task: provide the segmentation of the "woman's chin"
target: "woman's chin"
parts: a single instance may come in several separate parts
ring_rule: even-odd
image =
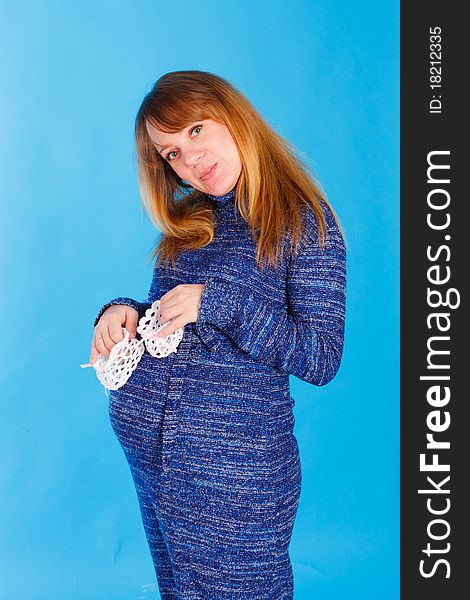
[[[216,184],[209,186],[208,184],[205,189],[205,193],[210,194],[216,196],[222,196],[227,194],[232,190],[235,185],[232,185],[229,181],[229,183],[214,185]]]

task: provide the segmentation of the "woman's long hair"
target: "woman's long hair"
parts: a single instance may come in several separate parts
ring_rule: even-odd
[[[284,246],[284,236],[289,230],[291,238],[291,249],[297,249],[302,233],[301,204],[309,203],[315,215],[320,246],[325,244],[326,224],[320,201],[326,202],[332,210],[309,168],[297,157],[295,149],[269,126],[243,94],[225,79],[208,72],[191,70],[171,72],[160,77],[143,100],[136,117],[135,132],[139,185],[143,203],[151,218],[163,234],[153,249],[151,259],[173,263],[181,251],[204,247],[213,240],[214,230],[211,205],[204,194],[183,181],[154,147],[148,135],[146,121],[162,131],[173,133],[180,131],[193,122],[210,119],[226,125],[230,132],[238,149],[242,165],[241,173],[236,186],[236,200],[240,214],[249,226],[257,245],[256,260],[261,268],[265,260],[274,266],[282,255]]]

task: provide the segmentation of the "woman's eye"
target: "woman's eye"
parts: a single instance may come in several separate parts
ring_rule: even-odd
[[[196,132],[197,134],[202,129],[202,125],[197,125],[199,126],[195,126],[192,130],[192,133]]]
[[[173,151],[169,152],[165,158],[168,161],[170,161],[174,158],[170,157],[174,154],[176,154],[176,151]]]

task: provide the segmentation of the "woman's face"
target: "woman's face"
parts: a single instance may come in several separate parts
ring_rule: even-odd
[[[235,187],[241,172],[242,165],[236,145],[227,127],[210,119],[193,122],[182,130],[176,133],[166,133],[157,129],[153,125],[146,121],[148,135],[159,153],[167,161],[180,178],[201,192],[217,195],[224,195]]]

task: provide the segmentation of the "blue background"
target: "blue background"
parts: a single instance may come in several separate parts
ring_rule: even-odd
[[[104,301],[123,294],[144,300],[152,277],[148,255],[157,232],[140,208],[133,143],[133,122],[141,99],[161,73],[181,69],[207,69],[228,78],[246,94],[274,128],[301,150],[319,177],[346,231],[348,248],[348,296],[346,342],[341,371],[329,385],[320,389],[291,377],[303,474],[302,494],[290,550],[294,568],[296,600],[380,599],[399,598],[399,2],[347,1],[211,1],[166,3],[145,1],[26,2],[9,0],[0,4],[0,137],[2,314],[1,473],[0,599],[14,600],[138,600],[159,597],[127,463],[108,422],[107,398],[92,369],[81,370],[79,364],[88,361],[93,319]]]

